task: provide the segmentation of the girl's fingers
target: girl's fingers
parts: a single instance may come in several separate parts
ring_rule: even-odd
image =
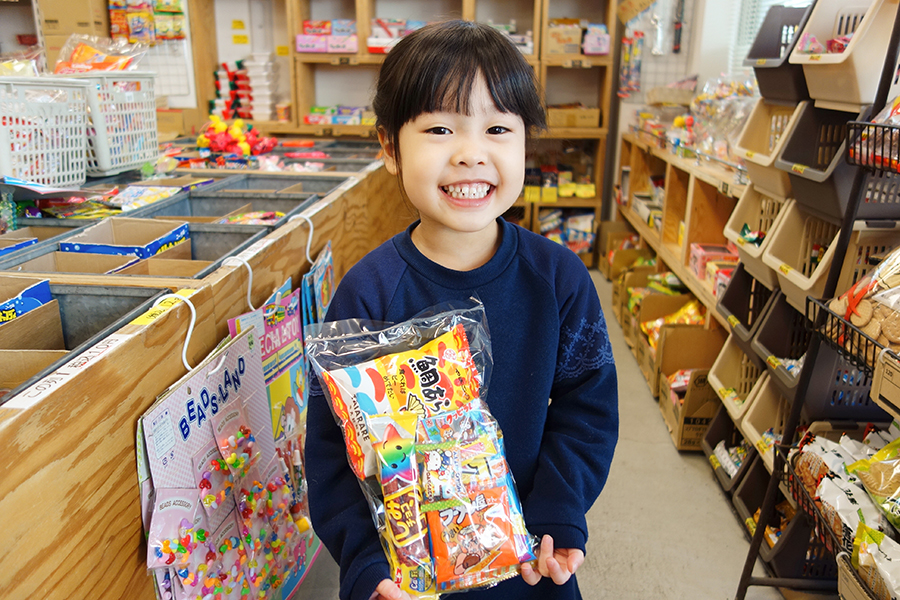
[[[548,535],[544,535],[541,541],[539,553],[538,568],[539,573],[544,577],[550,577],[550,572],[548,566],[548,562],[552,559],[554,551],[554,546],[552,537]]]
[[[521,574],[523,579],[528,585],[533,586],[537,584],[542,578],[540,574],[536,571],[534,569],[531,563],[523,563],[521,567]]]
[[[400,589],[393,581],[385,579],[381,581],[376,588],[376,592],[383,598],[390,600],[402,600],[403,595]]]
[[[573,575],[584,562],[585,558],[584,553],[580,550],[575,549],[570,551],[567,562],[568,564],[568,569]]]

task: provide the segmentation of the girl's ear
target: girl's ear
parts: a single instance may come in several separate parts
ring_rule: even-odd
[[[394,145],[388,141],[385,129],[379,128],[377,132],[379,142],[383,150],[383,158],[387,171],[391,174],[397,176],[399,171],[397,167],[397,163]]]

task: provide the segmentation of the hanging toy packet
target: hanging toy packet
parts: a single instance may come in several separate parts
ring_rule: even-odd
[[[359,479],[374,516],[394,579],[401,589],[416,599],[436,599],[439,594],[489,587],[520,574],[520,564],[535,560],[536,539],[527,531],[515,485],[505,457],[502,433],[485,402],[492,362],[483,306],[477,302],[464,308],[451,307],[380,329],[359,320],[325,323],[321,330],[307,338],[307,351],[339,426],[343,430],[349,465]]]

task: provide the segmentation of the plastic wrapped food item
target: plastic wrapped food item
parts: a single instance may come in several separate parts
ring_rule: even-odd
[[[731,149],[740,133],[758,98],[758,92],[755,79],[750,74],[744,77],[734,76],[723,76],[707,81],[701,93],[691,101],[691,112],[694,117],[694,132],[696,149],[707,155],[731,163],[737,163],[737,158],[732,154]]]
[[[31,77],[36,77],[40,75],[40,66],[44,51],[43,47],[38,44],[16,52],[0,54],[0,76]]]
[[[704,323],[705,317],[700,307],[699,301],[695,300],[691,300],[673,314],[652,321],[641,323],[641,329],[647,335],[650,346],[655,350],[658,344],[661,329],[664,325],[671,324],[682,324],[699,325]]]
[[[854,540],[854,547],[852,563],[862,579],[878,600],[889,600],[900,596],[900,545],[885,534],[865,525],[861,524],[856,533]]]
[[[140,43],[128,44],[128,40],[104,38],[79,34],[72,34],[67,40],[60,51],[54,70],[54,74],[69,74],[96,71],[113,71],[133,69],[137,63],[147,52],[147,45]]]
[[[331,404],[334,417],[343,430],[348,460],[367,498],[389,565],[399,587],[414,598],[436,599],[438,594],[488,587],[519,574],[521,563],[535,560],[536,539],[526,529],[520,503],[505,456],[502,433],[484,400],[492,366],[483,306],[477,302],[467,307],[439,307],[427,315],[384,328],[356,320],[325,323],[319,332],[306,338],[307,352]]]

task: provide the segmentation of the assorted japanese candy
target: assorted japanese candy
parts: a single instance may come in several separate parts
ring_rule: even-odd
[[[481,303],[469,307],[450,308],[392,326],[373,326],[357,320],[326,323],[320,332],[307,338],[307,350],[345,440],[348,461],[367,498],[391,570],[400,589],[416,598],[436,598],[440,594],[487,587],[520,574],[520,564],[535,560],[536,539],[526,529],[520,503],[505,456],[503,435],[486,402],[491,365],[490,343]]]
[[[729,477],[735,477],[742,466],[745,462],[750,451],[750,447],[748,443],[742,440],[741,444],[729,448],[725,443],[725,440],[720,440],[714,449],[714,454],[720,465]]]

